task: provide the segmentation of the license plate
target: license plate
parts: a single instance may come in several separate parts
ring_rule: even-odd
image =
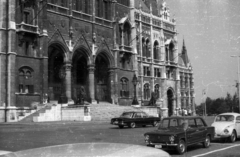
[[[162,148],[162,145],[155,145],[155,148]]]
[[[114,124],[118,124],[118,121],[115,121]]]

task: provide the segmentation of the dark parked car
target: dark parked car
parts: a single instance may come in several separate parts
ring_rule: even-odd
[[[200,117],[195,116],[192,116],[188,117],[174,117],[164,118],[159,125],[158,129],[154,131],[145,133],[144,135],[145,137],[145,142],[147,146],[152,146],[156,148],[170,149],[172,148],[177,150],[179,154],[183,154],[186,150],[187,146],[199,143],[202,143],[205,148],[207,148],[210,146],[210,142],[214,137],[214,131],[215,133],[214,127],[208,127],[205,121]]]
[[[148,125],[157,126],[160,120],[160,118],[159,117],[155,117],[147,115],[145,112],[139,111],[130,111],[128,112],[123,112],[121,116],[117,118],[112,118],[111,120],[111,124],[120,126],[118,127],[120,128],[124,128],[122,127],[127,126],[131,128],[135,128],[137,126],[144,126]]]

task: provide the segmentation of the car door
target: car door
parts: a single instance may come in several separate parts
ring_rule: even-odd
[[[236,119],[236,129],[238,137],[240,137],[240,116],[237,116]]]
[[[147,114],[143,112],[141,113],[142,115],[142,125],[148,125],[152,122],[150,122],[151,120]]]
[[[196,143],[198,137],[197,136],[197,128],[195,123],[195,119],[194,118],[192,119],[188,119],[188,126],[186,134],[188,135],[186,135],[187,137],[187,143],[190,144]]]
[[[142,125],[142,116],[140,112],[136,112],[138,113],[135,113],[134,118],[136,125]]]
[[[198,140],[203,141],[204,141],[207,133],[207,126],[205,126],[203,120],[199,118],[197,118],[196,120],[197,128],[196,132],[197,131]]]

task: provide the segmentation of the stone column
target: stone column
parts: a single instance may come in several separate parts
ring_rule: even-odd
[[[65,92],[66,92],[65,94],[68,100],[68,104],[74,104],[74,103],[71,96],[72,96],[71,91],[71,67],[72,67],[71,63],[67,63],[64,65],[65,69],[66,75],[64,83],[65,83]]]
[[[90,65],[88,68],[89,76],[89,86],[90,96],[92,104],[97,104],[96,100],[95,99],[95,87],[94,82],[95,76],[94,72],[95,70],[95,66],[94,65]]]
[[[110,97],[112,104],[116,104],[114,102],[115,98],[114,91],[115,90],[114,87],[114,71],[115,70],[111,69],[107,72],[109,72],[109,78],[110,82],[109,83],[110,87],[109,91],[110,93]]]
[[[0,121],[7,122],[17,121],[16,112],[16,96],[15,92],[16,88],[16,63],[16,25],[15,21],[16,11],[16,3],[15,1],[7,0],[2,0],[0,3],[1,16],[0,23],[0,37],[1,41],[0,48],[1,49],[0,56],[0,65],[1,63],[0,70],[1,75],[0,78],[1,82],[0,83],[0,107],[4,110],[2,111],[1,109],[0,117]]]

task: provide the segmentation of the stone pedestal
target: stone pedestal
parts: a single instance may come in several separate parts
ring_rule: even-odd
[[[7,107],[3,106],[4,107],[0,107],[0,116],[1,114],[0,118],[0,122],[16,122],[18,120],[17,117],[17,108],[15,106],[11,106]]]

